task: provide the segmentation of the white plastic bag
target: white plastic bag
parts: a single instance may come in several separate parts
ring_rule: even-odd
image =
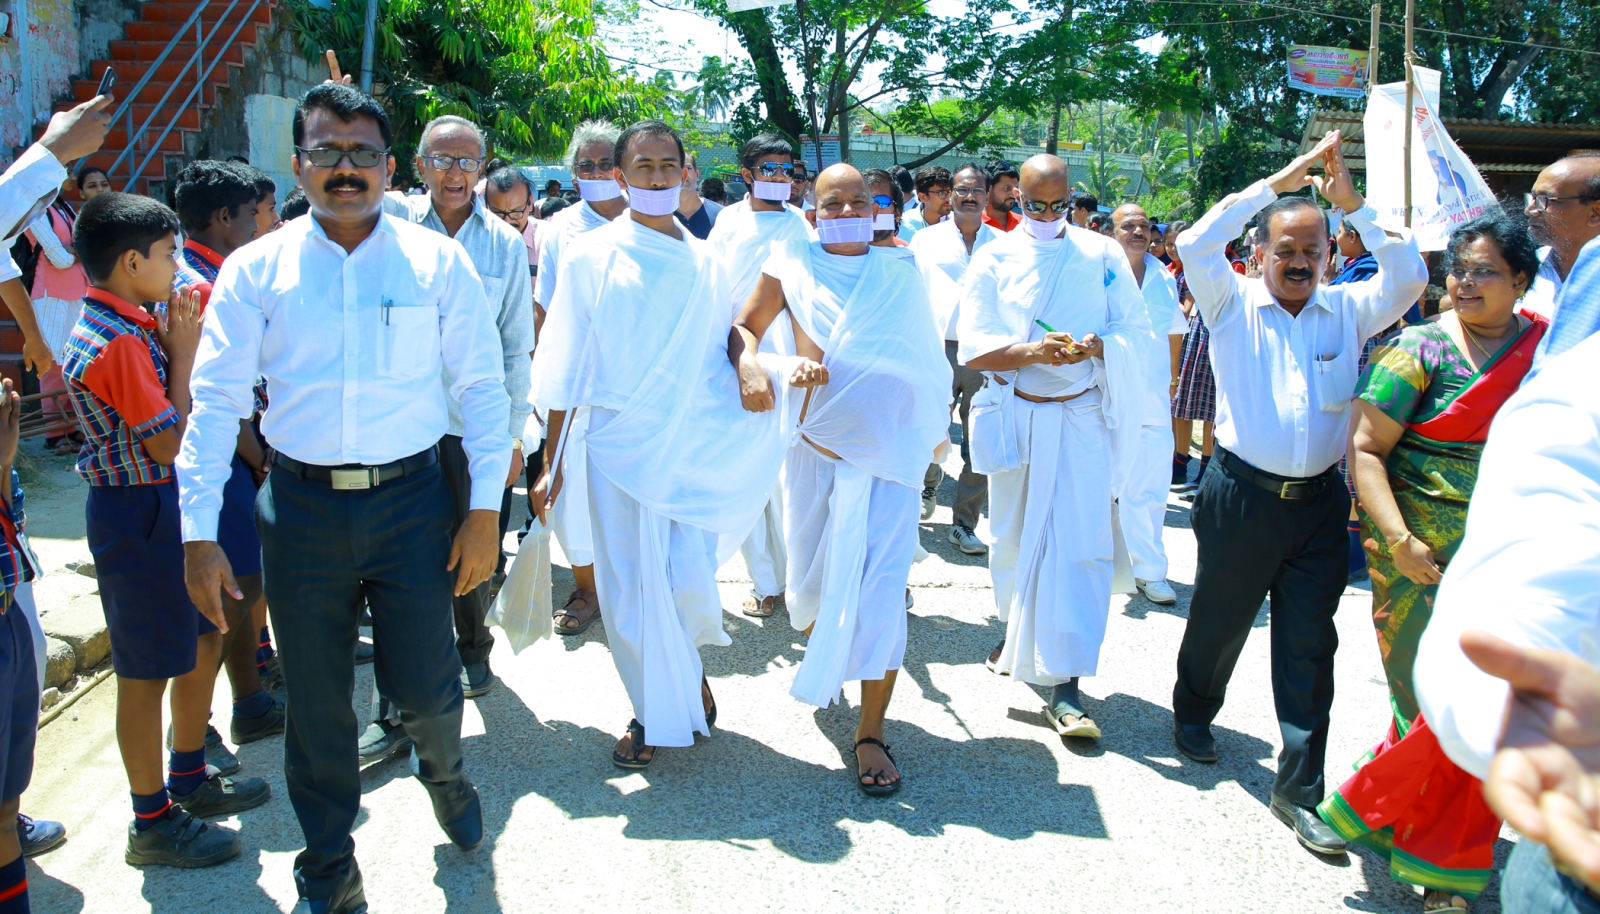
[[[550,531],[535,518],[508,570],[506,579],[487,618],[487,623],[503,630],[514,654],[518,654],[531,645],[553,635],[551,580]]]

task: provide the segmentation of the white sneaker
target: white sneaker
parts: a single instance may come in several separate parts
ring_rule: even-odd
[[[1174,590],[1166,580],[1162,579],[1149,581],[1141,579],[1136,579],[1136,585],[1138,589],[1150,602],[1162,605],[1174,605],[1177,601],[1177,596]]]
[[[988,548],[976,536],[971,529],[963,525],[957,524],[951,526],[948,536],[949,541],[958,546],[961,552],[970,555],[980,555],[988,553]]]

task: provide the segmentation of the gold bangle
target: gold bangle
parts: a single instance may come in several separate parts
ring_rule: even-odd
[[[1412,533],[1408,530],[1407,532],[1396,540],[1388,542],[1388,546],[1392,553],[1394,549],[1403,544],[1406,540],[1414,538]]]

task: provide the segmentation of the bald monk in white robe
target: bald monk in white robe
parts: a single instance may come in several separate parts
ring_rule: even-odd
[[[729,322],[749,298],[773,247],[790,240],[807,241],[813,232],[802,213],[787,204],[792,182],[794,155],[790,142],[774,133],[762,133],[747,141],[740,149],[741,175],[753,192],[744,200],[721,211],[707,241],[721,261],[729,289]],[[752,581],[752,592],[742,609],[745,615],[760,618],[771,617],[785,586],[786,554],[783,535],[782,492],[776,483],[765,510],[740,549]],[[775,341],[767,341],[768,352],[776,352]]]
[[[1077,678],[1095,674],[1109,612],[1113,569],[1112,492],[1119,489],[1113,452],[1130,453],[1137,440],[1144,383],[1139,347],[1151,332],[1146,309],[1123,252],[1112,239],[1067,224],[1071,192],[1066,163],[1053,155],[1031,157],[1021,168],[1022,227],[974,252],[959,310],[959,359],[970,368],[988,373],[988,384],[974,400],[970,421],[974,470],[990,477],[991,578],[998,611],[1007,623],[1006,641],[989,657],[992,668],[1025,682],[1054,687],[1046,716],[1062,735],[1098,738],[1101,729],[1084,712]]]
[[[739,366],[744,407],[758,413],[773,409],[779,396],[788,401],[779,415],[800,414],[784,473],[785,531],[789,552],[786,600],[792,625],[810,636],[790,693],[798,699],[825,709],[839,699],[844,681],[861,681],[862,705],[857,732],[858,788],[873,796],[897,791],[904,781],[883,740],[884,718],[906,645],[905,588],[917,538],[921,480],[929,458],[946,441],[951,375],[916,266],[870,244],[877,208],[859,171],[841,163],[824,170],[816,181],[818,242],[789,242],[776,248],[729,338],[729,358]],[[785,328],[795,349],[788,387],[805,397],[796,411],[793,394],[776,394],[756,351],[764,335]]]
[[[725,355],[729,321],[721,272],[710,249],[687,233],[674,219],[682,176],[683,149],[678,136],[662,122],[650,120],[624,130],[616,143],[616,180],[628,188],[630,213],[584,236],[584,246],[563,259],[563,271],[534,361],[533,402],[549,412],[551,439],[533,500],[542,517],[561,496],[563,423],[571,410],[589,407],[586,462],[598,591],[611,652],[635,715],[612,752],[614,765],[642,769],[653,760],[655,748],[693,746],[695,732],[709,735],[717,711],[697,648],[705,644],[728,645],[715,576],[719,537],[741,540],[759,515],[783,457],[783,442],[773,415],[750,413],[741,408],[738,380]]]

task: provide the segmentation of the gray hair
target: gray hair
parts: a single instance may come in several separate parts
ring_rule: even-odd
[[[480,148],[480,156],[486,155],[487,149],[485,138],[477,125],[468,119],[454,115],[441,115],[430,120],[424,127],[420,135],[419,146],[419,154],[427,154],[423,151],[432,132],[437,128],[447,126],[454,126],[463,128],[471,133],[477,141]]]
[[[603,142],[614,146],[621,132],[620,128],[610,122],[596,119],[580,123],[574,131],[565,158],[565,165],[570,170],[574,168],[581,148],[592,143]]]

